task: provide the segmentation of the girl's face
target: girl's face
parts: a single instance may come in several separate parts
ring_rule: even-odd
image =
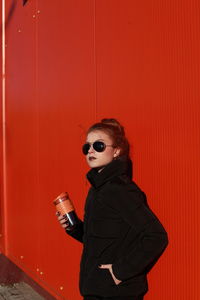
[[[106,166],[108,164],[121,153],[119,148],[114,148],[112,147],[113,143],[112,139],[109,136],[109,135],[104,132],[100,130],[90,132],[87,136],[86,143],[90,143],[90,147],[87,155],[86,156],[86,160],[88,164],[91,168],[97,168]],[[105,150],[102,152],[98,152],[94,150],[92,144],[97,141],[102,141],[106,146]]]

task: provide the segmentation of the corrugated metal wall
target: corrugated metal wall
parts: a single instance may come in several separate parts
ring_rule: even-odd
[[[3,214],[2,210],[3,210],[2,202],[3,198],[2,181],[1,179],[0,190],[0,224],[0,253],[3,249],[2,250],[3,246],[2,236],[3,228],[3,219],[2,221]],[[0,161],[1,165],[0,176],[1,176],[0,178],[2,179],[2,160],[3,162],[2,155],[2,105],[0,105],[0,119],[1,127],[0,125],[1,130],[0,139]],[[0,98],[2,104],[2,78],[3,80],[2,73],[2,54],[1,52],[0,58],[1,76],[0,93]],[[2,17],[2,5],[0,8],[0,13]]]
[[[66,190],[70,193],[79,215],[83,216],[84,199],[89,187],[84,176],[88,170],[81,151],[85,131],[91,123],[104,117],[116,117],[125,125],[132,148],[132,155],[134,163],[134,178],[147,194],[150,205],[159,217],[168,231],[170,243],[166,252],[149,275],[150,290],[145,299],[180,300],[199,300],[199,173],[199,105],[200,91],[199,87],[200,75],[200,13],[199,0],[165,0],[161,1],[107,0],[39,1],[29,0],[25,6],[18,1],[6,29],[6,135],[4,160],[6,164],[6,189],[7,199],[1,201],[6,212],[6,244],[0,241],[1,247],[6,246],[6,255],[59,299],[77,300],[81,299],[78,289],[78,275],[81,245],[66,236],[57,222],[52,201],[59,193]],[[6,12],[8,16],[10,5],[14,2],[6,0]]]

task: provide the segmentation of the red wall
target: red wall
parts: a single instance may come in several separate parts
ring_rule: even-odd
[[[1,166],[0,173],[0,177],[2,180],[2,103],[1,105],[2,101],[2,54],[1,52],[0,59],[1,76],[0,93],[0,125],[1,123],[0,128],[1,131],[0,136],[0,162]],[[3,211],[2,204],[3,197],[2,186],[2,181],[1,179],[0,188],[0,253],[2,250],[3,245],[2,238],[2,234],[3,230],[2,225],[2,218],[3,214],[2,209]],[[0,14],[2,17],[2,7],[0,7]],[[2,40],[1,43],[2,45]],[[1,21],[1,17],[0,19]]]
[[[58,299],[81,300],[78,289],[78,275],[81,245],[66,235],[57,222],[52,201],[61,191],[69,191],[79,214],[82,218],[85,197],[89,186],[85,178],[87,167],[81,151],[85,131],[90,124],[104,117],[116,117],[124,124],[132,147],[132,155],[134,163],[134,178],[147,194],[150,205],[159,217],[168,231],[170,243],[166,252],[149,275],[150,290],[145,299],[180,300],[199,299],[199,205],[198,201],[199,149],[199,100],[200,94],[199,83],[200,57],[199,0],[134,1],[130,0],[85,0],[39,1],[29,0],[25,6],[19,0],[6,30],[6,152],[5,158],[7,175],[6,180],[7,199],[0,203],[6,207],[5,221],[7,233],[6,240],[6,255],[54,295]],[[7,14],[11,2],[7,0]]]

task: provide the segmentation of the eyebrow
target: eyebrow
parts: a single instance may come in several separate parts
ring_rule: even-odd
[[[103,139],[98,139],[93,142],[93,143],[97,141],[101,141],[105,142],[105,140]],[[93,144],[91,142],[87,141],[85,142],[91,144]]]

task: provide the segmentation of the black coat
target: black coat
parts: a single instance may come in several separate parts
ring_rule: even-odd
[[[87,175],[91,185],[86,201],[85,208],[84,222],[79,224],[69,235],[83,242],[83,250],[80,269],[80,291],[83,296],[92,295],[108,297],[121,296],[131,296],[143,294],[147,292],[148,288],[146,275],[155,263],[164,250],[168,243],[167,234],[165,230],[157,218],[150,209],[147,204],[145,195],[136,184],[132,182],[128,174],[127,162],[119,160],[115,160],[108,164],[99,174],[96,169],[91,169]],[[118,285],[115,284],[108,269],[101,269],[97,266],[101,264],[112,264],[113,272],[117,279],[123,281]]]

